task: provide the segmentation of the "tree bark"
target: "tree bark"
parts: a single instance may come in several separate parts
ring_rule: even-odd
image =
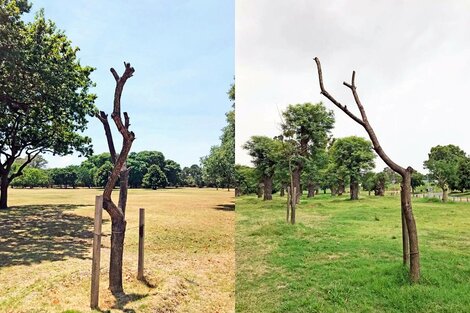
[[[295,187],[296,192],[296,196],[294,197],[296,205],[297,204],[299,203],[302,192],[301,185],[301,168],[298,166],[296,166],[293,171],[292,174],[293,183],[293,187]]]
[[[338,186],[337,191],[337,193],[340,197],[345,191],[345,187],[344,180],[340,180]]]
[[[350,188],[350,199],[353,200],[358,200],[359,190],[359,183],[355,179],[351,177]]]
[[[307,189],[308,187],[308,193],[307,197],[309,198],[313,198],[315,195],[315,185],[312,183],[308,183]]]
[[[126,222],[124,218],[112,218],[111,248],[110,254],[109,279],[109,287],[110,291],[114,294],[123,292],[123,286],[122,273],[124,242],[126,226]]]
[[[8,188],[9,184],[8,179],[8,173],[4,174],[2,174],[0,178],[0,209],[3,210],[4,210],[8,209],[8,201],[7,203],[8,195]]]
[[[124,63],[125,70],[121,78],[113,68],[110,69],[116,81],[113,110],[111,117],[123,139],[123,144],[119,154],[117,154],[115,149],[111,131],[106,114],[102,111],[96,116],[103,124],[113,165],[112,171],[109,177],[103,192],[103,207],[111,217],[111,228],[112,226],[110,257],[109,284],[110,291],[114,294],[123,293],[122,274],[123,254],[126,224],[125,214],[127,199],[129,171],[126,164],[127,158],[133,142],[135,138],[135,134],[129,130],[130,123],[128,114],[124,111],[124,123],[121,116],[121,97],[124,86],[128,78],[132,77],[134,70],[129,63]],[[115,186],[120,177],[120,188],[118,204],[117,207],[114,203],[111,196]]]
[[[285,196],[285,188],[286,188],[285,184],[281,184],[280,192],[280,196],[283,197]]]
[[[265,201],[268,200],[272,200],[272,189],[273,181],[272,176],[264,176],[263,180],[264,190],[264,196],[263,200]]]
[[[262,198],[263,196],[263,191],[264,187],[262,183],[259,183],[258,185],[257,196],[258,198]]]
[[[446,186],[442,187],[442,192],[443,190],[442,197],[442,202],[447,202],[448,200],[448,188],[449,187]]]

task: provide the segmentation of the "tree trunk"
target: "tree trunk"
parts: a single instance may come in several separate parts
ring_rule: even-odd
[[[338,193],[338,188],[336,186],[332,186],[330,187],[331,195],[332,196],[336,196]]]
[[[442,202],[447,202],[448,200],[448,188],[449,187],[445,186],[443,187],[442,188],[443,192],[442,197]]]
[[[293,171],[292,173],[293,183],[293,187],[295,187],[296,191],[296,197],[294,198],[297,204],[299,203],[302,192],[301,185],[300,186],[301,174],[301,169],[298,165]]]
[[[340,197],[345,191],[345,185],[343,180],[341,180],[338,185],[337,192],[337,193]]]
[[[6,174],[2,174],[0,178],[0,208],[1,210],[5,210],[8,209],[8,204],[7,200],[8,192],[8,184],[9,186],[8,177],[8,171]]]
[[[402,209],[404,214],[409,242],[410,264],[410,276],[412,282],[418,282],[420,277],[420,260],[418,244],[418,237],[416,224],[412,210],[411,197],[411,178],[412,168],[408,167],[404,173],[402,177],[402,182],[401,189],[402,187],[401,197]]]
[[[340,103],[332,96],[328,93],[324,87],[320,59],[314,58],[317,66],[321,94],[328,98],[331,102],[364,128],[368,134],[372,142],[374,150],[381,158],[394,172],[399,174],[402,178],[401,190],[401,209],[404,216],[402,228],[408,231],[403,231],[404,253],[406,253],[405,244],[408,241],[410,254],[410,278],[413,283],[418,282],[420,277],[420,267],[418,243],[418,237],[416,223],[413,215],[411,201],[411,174],[413,171],[412,167],[403,168],[391,160],[382,148],[373,129],[370,124],[363,106],[360,100],[355,82],[355,70],[352,74],[351,83],[343,82],[343,84],[351,90],[356,104],[361,114],[361,119],[348,110],[347,106]],[[408,240],[405,236],[406,233],[408,237]]]
[[[272,200],[272,185],[273,181],[272,176],[266,176],[263,178],[264,192],[264,196],[263,200],[265,201],[268,200]]]
[[[110,291],[114,294],[123,292],[122,276],[123,254],[124,242],[126,225],[126,221],[122,218],[112,218],[111,248],[110,254],[109,279],[109,287]]]
[[[351,178],[350,187],[350,199],[353,200],[358,200],[359,190],[359,183],[353,178]]]
[[[283,183],[281,186],[280,192],[280,196],[283,197],[285,196],[285,189],[286,187]]]
[[[259,198],[263,197],[263,189],[264,187],[262,183],[258,184],[258,186],[257,197]]]
[[[313,198],[315,194],[315,187],[313,183],[308,183],[307,189],[308,187],[308,193],[307,197],[309,198]]]

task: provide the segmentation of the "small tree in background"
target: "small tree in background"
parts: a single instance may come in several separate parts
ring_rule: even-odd
[[[168,185],[168,181],[166,176],[164,172],[162,171],[158,165],[152,165],[148,170],[148,172],[144,175],[142,183],[143,187],[151,188],[156,189],[157,187],[161,187],[163,188],[167,186]]]
[[[296,201],[299,201],[302,193],[301,182],[301,174],[305,164],[305,158],[309,157],[311,151],[318,149],[325,149],[330,132],[334,124],[334,116],[332,111],[326,109],[322,103],[312,104],[308,102],[303,104],[289,105],[286,110],[282,113],[283,121],[281,126],[283,133],[284,140],[291,140],[296,143],[297,157],[293,158],[291,163],[293,179],[293,184],[297,191]]]
[[[339,138],[334,142],[330,150],[333,162],[336,167],[343,169],[345,173],[349,176],[350,182],[350,200],[358,200],[359,188],[359,184],[362,174],[374,168],[375,167],[374,160],[375,156],[373,152],[371,143],[363,138],[354,136],[349,136],[351,137]]]
[[[272,200],[273,182],[273,177],[275,173],[276,164],[280,158],[280,155],[282,147],[282,143],[278,140],[263,136],[252,136],[242,147],[247,150],[249,155],[252,157],[252,161],[261,177],[264,188],[264,200]]]
[[[435,180],[437,184],[442,190],[442,201],[445,202],[448,200],[448,193],[449,189],[457,188],[459,179],[458,172],[459,163],[466,159],[466,153],[456,145],[449,145],[443,146],[437,145],[439,146],[432,147],[430,152],[428,155],[428,160],[424,161],[424,167],[429,170],[431,179]]]

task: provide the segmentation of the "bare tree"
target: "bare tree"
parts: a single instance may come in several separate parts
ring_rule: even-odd
[[[410,277],[412,282],[419,282],[420,274],[420,263],[418,243],[418,237],[416,224],[412,210],[411,199],[411,175],[414,171],[411,167],[403,168],[391,160],[384,151],[381,146],[374,131],[369,122],[366,113],[358,95],[355,80],[355,71],[352,72],[351,83],[343,82],[344,85],[350,89],[361,115],[360,119],[346,107],[336,100],[324,87],[322,72],[320,60],[316,57],[315,60],[317,68],[321,93],[324,96],[356,122],[365,128],[373,144],[373,148],[381,158],[391,169],[402,177],[401,188],[401,203],[402,225],[403,253],[403,260],[404,264],[410,263]]]
[[[129,171],[126,164],[127,158],[136,135],[128,129],[130,125],[128,113],[124,112],[124,122],[122,121],[121,112],[121,97],[124,86],[128,78],[132,77],[135,69],[128,63],[124,63],[125,70],[121,78],[117,73],[113,67],[110,70],[116,81],[113,110],[111,117],[123,139],[123,144],[120,153],[117,154],[115,148],[111,130],[105,112],[101,111],[97,116],[104,126],[105,133],[113,165],[113,169],[109,177],[103,193],[103,207],[110,216],[112,226],[109,276],[109,288],[113,294],[123,292],[122,278],[123,252],[126,225],[125,214],[127,199],[127,195]],[[120,180],[119,201],[117,207],[111,197],[112,192],[119,178]]]

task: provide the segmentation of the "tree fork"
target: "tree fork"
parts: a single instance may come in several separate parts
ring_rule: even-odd
[[[368,134],[372,142],[375,151],[388,166],[402,177],[401,208],[404,217],[402,228],[404,230],[402,235],[404,244],[403,249],[404,261],[406,260],[407,248],[405,243],[408,242],[409,246],[410,264],[410,278],[413,283],[419,281],[420,275],[420,263],[417,228],[412,210],[411,199],[411,175],[413,171],[412,167],[403,168],[391,160],[381,147],[376,135],[367,118],[365,110],[360,100],[355,82],[355,70],[352,73],[351,83],[343,82],[343,84],[351,90],[356,104],[361,114],[361,119],[352,113],[347,107],[339,102],[330,94],[326,90],[324,86],[320,60],[316,56],[314,59],[316,63],[321,93],[325,97],[352,119],[362,126]],[[407,233],[408,239],[405,238]]]

